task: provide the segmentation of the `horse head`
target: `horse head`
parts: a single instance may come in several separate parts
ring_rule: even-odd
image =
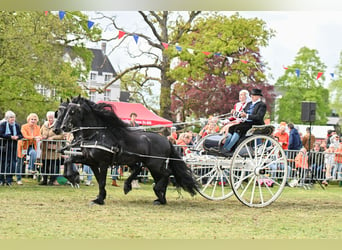
[[[69,102],[70,104],[70,102],[68,98],[66,102],[61,101],[63,100],[61,99],[60,105],[58,109],[55,113],[55,121],[54,128],[53,132],[58,135],[62,133],[64,131],[61,129],[61,125],[63,120],[66,113],[66,109],[67,109]]]

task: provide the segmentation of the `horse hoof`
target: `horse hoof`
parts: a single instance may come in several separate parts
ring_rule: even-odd
[[[155,200],[153,203],[153,205],[162,205],[160,201],[159,200]]]
[[[98,199],[94,199],[96,200],[92,200],[90,203],[90,205],[104,205],[104,201],[102,199],[102,201]]]
[[[124,193],[125,195],[131,191],[132,189],[132,187],[128,185],[124,185]]]

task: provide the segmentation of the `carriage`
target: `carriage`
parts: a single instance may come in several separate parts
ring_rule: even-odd
[[[55,128],[56,133],[61,131],[74,133],[74,140],[69,147],[79,147],[82,151],[68,158],[64,164],[65,169],[64,176],[73,184],[77,184],[78,174],[72,167],[72,163],[80,163],[89,165],[93,171],[99,185],[99,195],[91,202],[102,205],[106,197],[106,175],[108,167],[114,163],[118,165],[129,165],[133,170],[131,176],[125,181],[123,193],[127,194],[131,189],[131,182],[138,174],[140,170],[136,163],[140,162],[150,171],[155,183],[153,190],[157,197],[153,204],[160,205],[166,204],[166,194],[169,177],[173,175],[178,186],[193,195],[198,192],[208,200],[224,200],[234,194],[243,204],[252,207],[264,207],[270,204],[279,197],[286,183],[287,171],[287,159],[284,151],[278,142],[271,136],[274,126],[253,126],[237,144],[232,156],[222,155],[219,150],[222,143],[223,136],[219,134],[210,135],[200,140],[192,150],[192,153],[183,158],[178,153],[176,149],[169,140],[159,134],[131,129],[117,116],[110,106],[103,104],[96,104],[86,99],[79,97],[61,104],[58,113]]]
[[[228,157],[220,154],[220,149],[224,136],[221,134],[212,134],[200,139],[192,150],[192,153],[184,157],[184,160],[191,169],[199,185],[198,192],[207,199],[212,200],[223,200],[235,195],[239,201],[250,207],[264,207],[275,201],[281,194],[285,186],[288,173],[287,161],[285,153],[280,144],[271,136],[275,127],[271,125],[264,125],[260,126],[253,126],[247,133],[238,143],[232,155]]]

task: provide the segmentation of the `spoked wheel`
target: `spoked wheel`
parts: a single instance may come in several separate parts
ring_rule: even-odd
[[[201,139],[194,148],[197,155],[193,157],[193,161],[188,161],[187,164],[191,169],[199,186],[198,191],[204,198],[211,200],[223,200],[228,198],[233,195],[229,175],[229,169],[230,161],[224,158],[213,155],[207,155],[203,147],[204,139]]]
[[[286,155],[280,144],[271,137],[262,135],[257,135],[246,138],[237,148],[232,158],[230,169],[230,180],[232,185],[232,189],[236,197],[244,204],[250,207],[264,207],[275,201],[281,194],[285,186],[288,170]]]
[[[229,175],[229,163],[225,160],[212,159],[213,162],[211,164],[202,162],[205,165],[193,164],[190,165],[192,172],[194,175],[199,186],[198,191],[201,195],[207,199],[212,200],[223,200],[228,198],[233,195],[233,190],[232,192],[231,185]]]

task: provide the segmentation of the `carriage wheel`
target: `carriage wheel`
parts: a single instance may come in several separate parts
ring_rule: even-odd
[[[229,175],[229,162],[224,158],[211,155],[200,154],[194,157],[194,162],[188,164],[192,171],[199,186],[198,191],[204,198],[211,200],[223,200],[228,198],[233,195]],[[196,152],[200,152],[203,151],[203,140],[197,144],[195,148]]]
[[[257,135],[246,138],[237,148],[232,158],[230,169],[230,178],[234,194],[242,203],[250,207],[264,207],[275,201],[281,194],[285,186],[288,171],[287,160],[285,153],[280,144],[271,137],[262,135]]]

